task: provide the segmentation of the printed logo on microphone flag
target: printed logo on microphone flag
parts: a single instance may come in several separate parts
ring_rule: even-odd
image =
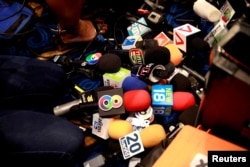
[[[160,32],[157,36],[156,35],[154,39],[158,42],[159,47],[160,46],[165,46],[167,44],[169,44],[167,43],[171,41],[168,37],[164,32]]]
[[[119,142],[122,153],[125,160],[134,156],[144,151],[144,149],[142,141],[140,136],[139,131],[135,131],[133,132],[132,132],[123,137],[119,138]]]
[[[174,30],[179,32],[185,36],[186,36],[196,33],[200,31],[201,30],[195,27],[190,24],[184,24],[184,25],[174,28]]]
[[[173,37],[173,43],[178,46],[178,48],[185,52],[187,52],[187,44],[190,37],[200,32],[200,29],[199,29],[195,27],[190,24],[184,24],[184,25],[174,28],[173,31],[174,36]]]
[[[186,32],[192,32],[192,27],[191,29],[190,25],[185,25],[187,26],[183,26],[178,29],[178,30]]]
[[[183,45],[184,43],[183,39],[181,38],[179,34],[175,32],[175,38],[176,36],[175,41],[175,45]]]
[[[115,115],[124,114],[125,112],[125,110],[123,100],[123,89],[121,88],[113,88],[115,89],[99,91],[97,92],[98,100],[99,115],[102,117],[114,116]]]
[[[143,51],[141,49],[137,48],[133,48],[129,50],[129,56],[130,60],[133,65],[140,65],[144,64]]]
[[[99,115],[99,113],[95,113],[94,115],[93,113],[92,120],[92,134],[93,134],[101,138],[106,140],[107,139],[109,138],[108,131],[108,127],[111,121],[113,121],[114,118],[104,118]]]

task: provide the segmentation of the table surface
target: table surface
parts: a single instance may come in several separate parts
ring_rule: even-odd
[[[209,156],[208,155],[208,151],[246,151],[247,149],[215,136],[211,134],[196,128],[189,125],[185,125],[183,128],[177,135],[172,142],[166,149],[153,165],[153,167],[178,167],[193,166],[189,164],[191,164],[196,156],[205,157]]]

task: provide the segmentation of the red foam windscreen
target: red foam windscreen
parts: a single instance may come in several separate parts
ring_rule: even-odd
[[[172,109],[175,111],[184,111],[190,107],[195,105],[196,103],[195,98],[193,94],[189,92],[173,92],[173,104]]]
[[[151,104],[151,96],[149,92],[145,90],[131,90],[124,93],[124,106],[126,110],[126,111],[131,112],[136,112],[146,110]]]

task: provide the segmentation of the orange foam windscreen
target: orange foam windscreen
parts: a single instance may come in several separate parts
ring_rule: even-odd
[[[175,44],[170,43],[165,46],[165,47],[169,49],[170,53],[170,62],[172,62],[175,66],[179,65],[182,61],[183,59],[183,55],[181,51],[179,49]]]

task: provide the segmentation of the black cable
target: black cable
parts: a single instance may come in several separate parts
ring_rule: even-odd
[[[114,36],[114,40],[116,45],[119,45],[120,43],[119,44],[116,36],[117,26],[117,25],[120,20],[124,18],[127,18],[128,21],[132,21],[132,25],[133,23],[137,23],[146,27],[151,28],[147,25],[142,23],[137,20],[130,20],[128,19],[129,15],[131,17],[136,17],[134,18],[138,19],[140,18],[136,16],[131,14],[123,14],[125,15],[121,15],[116,21],[114,25],[114,32],[113,30]],[[122,34],[124,39],[125,39],[124,36],[123,32]]]

